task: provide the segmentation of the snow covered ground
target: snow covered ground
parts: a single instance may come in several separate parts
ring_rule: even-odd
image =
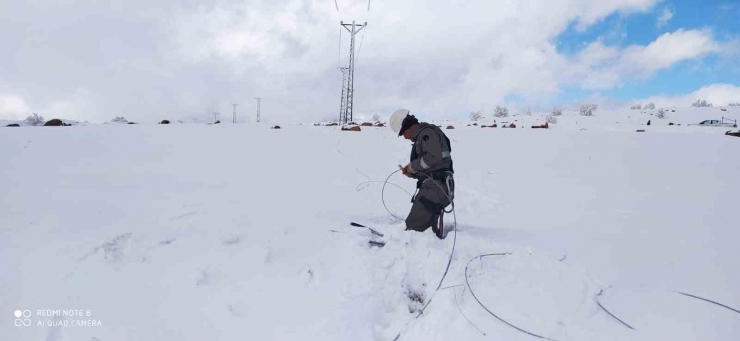
[[[447,264],[455,234],[440,242],[432,233],[403,232],[403,223],[391,218],[381,203],[381,182],[392,172],[408,160],[409,144],[386,128],[364,128],[362,132],[340,132],[337,126],[288,125],[277,131],[256,123],[234,125],[156,124],[0,128],[0,340],[392,340],[400,334],[399,340],[537,340],[495,319],[478,304],[466,284],[466,279],[478,299],[497,316],[532,333],[556,340],[739,340],[740,313],[673,292],[686,292],[740,309],[738,206],[740,202],[740,139],[723,135],[727,128],[690,127],[685,124],[723,117],[739,118],[740,109],[679,109],[663,120],[637,111],[599,112],[588,118],[566,112],[548,131],[528,128],[544,122],[544,115],[506,117],[526,129],[484,129],[450,121],[457,129],[447,131],[452,142],[456,173],[457,239],[450,269],[440,291],[435,292]],[[408,194],[397,187],[387,186],[385,198],[391,212],[404,217],[410,206]],[[370,231],[348,225],[353,220],[384,232],[385,248],[369,248]],[[47,317],[48,310],[83,310],[83,317]],[[14,310],[29,310],[31,326],[15,326]],[[412,193],[415,182],[397,174],[389,180]],[[602,310],[597,302],[634,329],[630,329]],[[413,313],[434,298],[419,319]],[[483,253],[511,253],[471,260]]]

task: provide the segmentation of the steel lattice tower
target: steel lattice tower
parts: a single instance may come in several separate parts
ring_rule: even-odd
[[[347,123],[346,110],[346,100],[347,78],[347,71],[350,69],[347,67],[340,67],[339,69],[343,75],[342,88],[340,106],[340,116],[339,121],[342,125]]]
[[[261,102],[262,98],[258,97],[256,98],[255,98],[257,102],[257,115],[256,122],[260,122],[260,116]]]
[[[356,24],[354,20],[351,24],[345,24],[340,20],[340,25],[349,31],[351,35],[350,54],[346,90],[346,104],[343,117],[339,117],[344,119],[340,124],[345,124],[353,120],[353,94],[354,90],[353,86],[354,80],[354,71],[355,55],[354,51],[355,45],[355,35],[368,25],[366,21],[364,24]]]

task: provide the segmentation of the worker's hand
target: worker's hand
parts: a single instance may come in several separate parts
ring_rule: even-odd
[[[414,177],[415,173],[410,167],[410,164],[405,165],[407,166],[402,167],[401,172],[402,170],[402,174],[406,175],[408,177]]]

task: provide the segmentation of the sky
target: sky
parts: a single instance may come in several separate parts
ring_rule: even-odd
[[[229,121],[236,102],[238,121],[253,122],[256,115],[256,97],[261,97],[262,120],[270,122],[311,122],[338,119],[343,74],[337,68],[349,64],[349,33],[341,30],[339,21],[369,23],[357,36],[354,113],[356,120],[369,119],[374,113],[387,118],[395,109],[406,108],[421,118],[465,118],[471,110],[490,112],[499,104],[513,110],[549,111],[552,107],[575,108],[587,102],[616,109],[651,100],[659,106],[687,106],[700,97],[718,106],[740,101],[740,1],[736,0],[467,0],[272,0],[256,1],[210,0],[110,0],[20,0],[0,2],[0,39],[4,46],[0,55],[0,119],[22,119],[33,113],[49,117],[104,123],[119,115],[134,121],[151,122],[162,120],[212,121],[214,110]]]

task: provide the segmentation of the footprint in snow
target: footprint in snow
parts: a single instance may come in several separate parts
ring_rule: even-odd
[[[207,267],[206,269],[202,270],[199,275],[196,281],[196,285],[198,286],[202,286],[210,284],[212,282],[213,276],[209,271]]]
[[[240,244],[242,241],[242,237],[240,236],[234,236],[223,241],[222,244],[225,245],[233,245]]]
[[[192,211],[170,218],[172,220],[177,220],[186,218],[194,215],[198,213],[195,211]]]
[[[249,309],[249,305],[243,302],[236,302],[230,304],[228,309],[230,314],[235,317],[238,318],[243,318],[247,316]]]
[[[85,255],[77,260],[80,261],[84,260],[92,255],[102,251],[105,260],[110,263],[115,263],[119,262],[123,259],[124,253],[124,249],[129,241],[133,233],[126,233],[116,237],[105,243],[95,248],[90,252]]]
[[[174,239],[170,239],[166,240],[160,242],[159,245],[169,245],[175,241],[176,239],[172,238]]]
[[[54,320],[53,325],[48,327],[47,334],[46,338],[44,339],[47,341],[57,341],[62,339],[62,323],[63,319],[60,317],[55,317]]]
[[[416,313],[422,310],[424,305],[425,299],[425,295],[423,291],[419,291],[409,288],[407,288],[406,294],[409,300],[408,304],[409,312],[412,313]]]

